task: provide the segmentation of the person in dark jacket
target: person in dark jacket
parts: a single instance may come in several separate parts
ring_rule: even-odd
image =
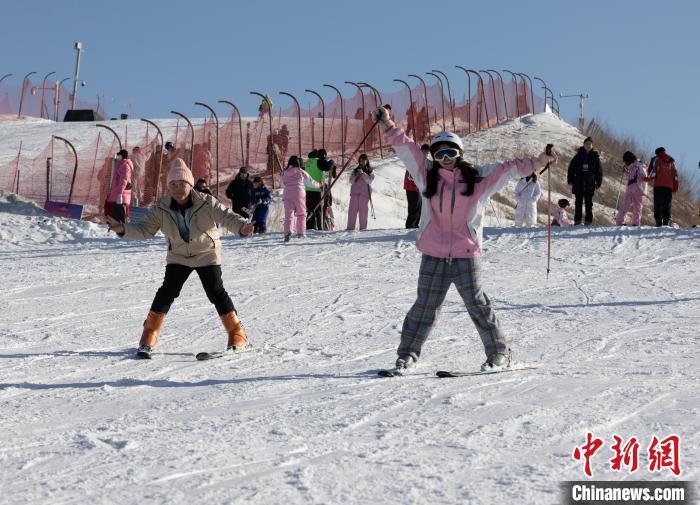
[[[253,186],[249,178],[247,167],[241,167],[238,173],[226,189],[226,195],[231,201],[231,209],[236,213],[246,218],[250,216],[247,211],[250,203],[250,193]]]
[[[407,216],[405,226],[408,229],[414,229],[419,227],[421,214],[422,200],[420,192],[415,182],[409,172],[406,170],[403,185],[406,194],[407,202]],[[430,155],[430,146],[426,144],[421,145],[421,151],[426,155],[426,163],[431,162]]]
[[[600,188],[603,178],[603,170],[598,152],[593,149],[593,142],[591,138],[587,137],[575,156],[571,160],[568,169],[567,183],[572,186],[572,192],[575,197],[574,225],[581,225],[582,217],[582,208],[585,201],[585,224],[588,225],[592,224],[593,218],[593,196],[596,189]]]
[[[250,200],[252,215],[252,219],[254,226],[254,233],[258,234],[262,234],[266,232],[266,221],[268,213],[269,205],[271,202],[271,196],[270,192],[266,187],[261,177],[257,176],[253,180],[253,188],[251,192]]]
[[[205,194],[212,195],[211,191],[207,185],[206,180],[202,178],[201,178],[197,180],[193,189]]]

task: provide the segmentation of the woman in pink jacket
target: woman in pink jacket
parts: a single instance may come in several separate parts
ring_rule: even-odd
[[[481,371],[490,372],[507,368],[511,362],[511,352],[507,339],[481,283],[480,259],[482,252],[482,224],[488,199],[515,176],[527,176],[556,160],[554,151],[535,158],[509,161],[476,167],[463,160],[463,140],[454,133],[441,132],[432,139],[430,149],[434,162],[430,168],[426,167],[425,156],[420,149],[390,118],[387,110],[380,106],[374,114],[389,142],[403,162],[422,193],[423,208],[429,211],[422,216],[416,247],[423,253],[419,273],[417,298],[404,320],[395,368],[383,371],[382,375],[402,375],[415,368],[423,346],[435,322],[437,313],[443,302],[450,286],[454,283],[482,340],[486,356]]]
[[[638,159],[634,153],[627,151],[623,155],[623,160],[625,164],[624,175],[623,179],[627,184],[623,203],[617,215],[616,220],[616,225],[623,225],[627,214],[630,209],[632,210],[632,226],[640,226],[643,206],[643,199],[646,189],[646,184],[644,180],[647,176],[646,166]]]
[[[282,176],[284,213],[284,241],[289,242],[291,235],[291,226],[293,214],[296,214],[297,221],[296,226],[297,238],[304,238],[306,231],[306,192],[304,188],[304,184],[319,188],[321,186],[315,181],[300,167],[301,163],[297,156],[291,156]]]
[[[367,229],[368,209],[371,198],[371,184],[375,177],[366,154],[361,154],[358,159],[358,165],[354,170],[350,177],[351,189],[348,216],[347,230],[354,231],[359,212],[359,220],[360,230]]]
[[[132,161],[128,158],[128,152],[122,148],[117,154],[116,170],[111,183],[110,189],[105,206],[105,215],[115,218],[119,222],[125,223],[129,215],[129,210],[131,199],[133,165]]]

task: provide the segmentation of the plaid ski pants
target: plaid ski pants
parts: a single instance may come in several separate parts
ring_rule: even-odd
[[[454,283],[482,340],[487,357],[495,352],[504,353],[509,349],[507,339],[499,323],[488,297],[482,288],[480,263],[478,258],[453,259],[449,260],[423,255],[420,267],[416,300],[406,316],[402,327],[401,340],[397,353],[400,357],[412,354],[418,359],[422,347],[433,327],[441,306],[450,287]]]

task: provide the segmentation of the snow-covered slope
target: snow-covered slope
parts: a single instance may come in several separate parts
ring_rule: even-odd
[[[556,230],[551,273],[545,278],[547,229],[485,230],[484,284],[509,335],[516,360],[540,369],[444,381],[431,376],[439,368],[476,369],[484,359],[479,338],[456,292],[451,290],[421,359],[419,376],[397,379],[376,379],[375,370],[393,364],[403,318],[414,299],[419,259],[414,232],[382,228],[361,233],[311,233],[310,238],[284,246],[278,233],[244,240],[224,238],[224,282],[258,351],[227,361],[195,362],[193,352],[221,348],[225,334],[195,275],[191,277],[168,316],[157,354],[152,361],[134,361],[131,356],[153,296],[162,280],[166,245],[162,238],[144,242],[120,242],[92,223],[44,229],[38,224],[52,218],[5,195],[0,210],[2,289],[0,293],[0,467],[2,504],[49,503],[258,503],[262,504],[335,503],[558,503],[559,481],[584,479],[582,464],[571,459],[573,448],[584,444],[587,431],[607,442],[591,462],[595,479],[674,479],[668,469],[656,475],[646,469],[646,449],[653,436],[680,435],[683,480],[699,479],[698,329],[700,321],[698,230],[602,228]],[[612,434],[640,439],[640,470],[634,474],[610,471]]]

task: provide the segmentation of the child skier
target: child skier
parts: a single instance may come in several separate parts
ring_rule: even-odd
[[[482,365],[483,372],[496,371],[507,368],[511,362],[511,353],[506,336],[482,287],[480,265],[483,218],[487,199],[500,189],[517,173],[527,176],[557,159],[553,150],[550,155],[543,153],[537,158],[509,161],[481,167],[474,167],[463,159],[463,140],[454,133],[442,132],[433,137],[430,147],[434,162],[430,168],[426,167],[425,156],[420,149],[390,118],[386,108],[380,107],[374,113],[374,117],[422,192],[425,221],[421,219],[417,247],[423,253],[419,273],[417,298],[404,320],[395,368],[384,372],[388,375],[401,375],[416,367],[423,346],[434,324],[436,316],[450,286],[454,283],[482,340],[487,360]]]
[[[361,154],[358,159],[358,166],[353,170],[349,181],[351,185],[348,215],[347,230],[354,231],[359,213],[359,222],[360,230],[365,230],[367,226],[369,204],[371,199],[371,184],[375,177],[368,158],[366,154]]]
[[[537,174],[534,173],[520,179],[515,188],[515,193],[517,202],[515,212],[515,226],[535,226],[537,223],[537,202],[541,195],[541,188],[537,178]]]
[[[243,237],[253,232],[253,225],[222,205],[211,196],[192,190],[194,183],[193,175],[183,160],[178,158],[174,160],[167,177],[167,189],[169,194],[153,205],[143,219],[135,224],[124,224],[108,215],[109,230],[126,239],[150,239],[160,230],[168,241],[167,263],[164,282],[156,294],[145,322],[136,357],[150,358],[157,341],[167,313],[192,271],[197,272],[208,298],[215,306],[228,335],[227,352],[241,352],[249,347],[248,341],[231,299],[224,288],[221,276],[221,245],[218,224]]]
[[[289,242],[291,235],[291,227],[292,217],[295,213],[297,220],[296,227],[297,238],[304,238],[306,231],[306,192],[303,184],[315,187],[321,186],[309,176],[301,167],[300,159],[296,156],[291,156],[284,171],[282,179],[282,185],[284,189],[283,196],[283,201],[285,214],[284,219],[284,241]]]
[[[623,161],[625,164],[624,175],[624,179],[627,183],[625,193],[625,197],[617,215],[616,220],[616,225],[623,225],[628,211],[632,209],[632,226],[640,226],[643,206],[643,199],[646,189],[645,179],[647,176],[646,166],[638,159],[634,153],[627,151],[623,154]]]
[[[270,191],[265,187],[264,182],[261,177],[257,176],[253,180],[253,188],[251,192],[252,221],[254,225],[254,233],[263,234],[266,232],[266,222],[269,206],[271,199]]]
[[[571,226],[572,224],[568,217],[566,210],[570,205],[569,199],[559,199],[558,202],[558,208],[552,221],[552,226]]]

